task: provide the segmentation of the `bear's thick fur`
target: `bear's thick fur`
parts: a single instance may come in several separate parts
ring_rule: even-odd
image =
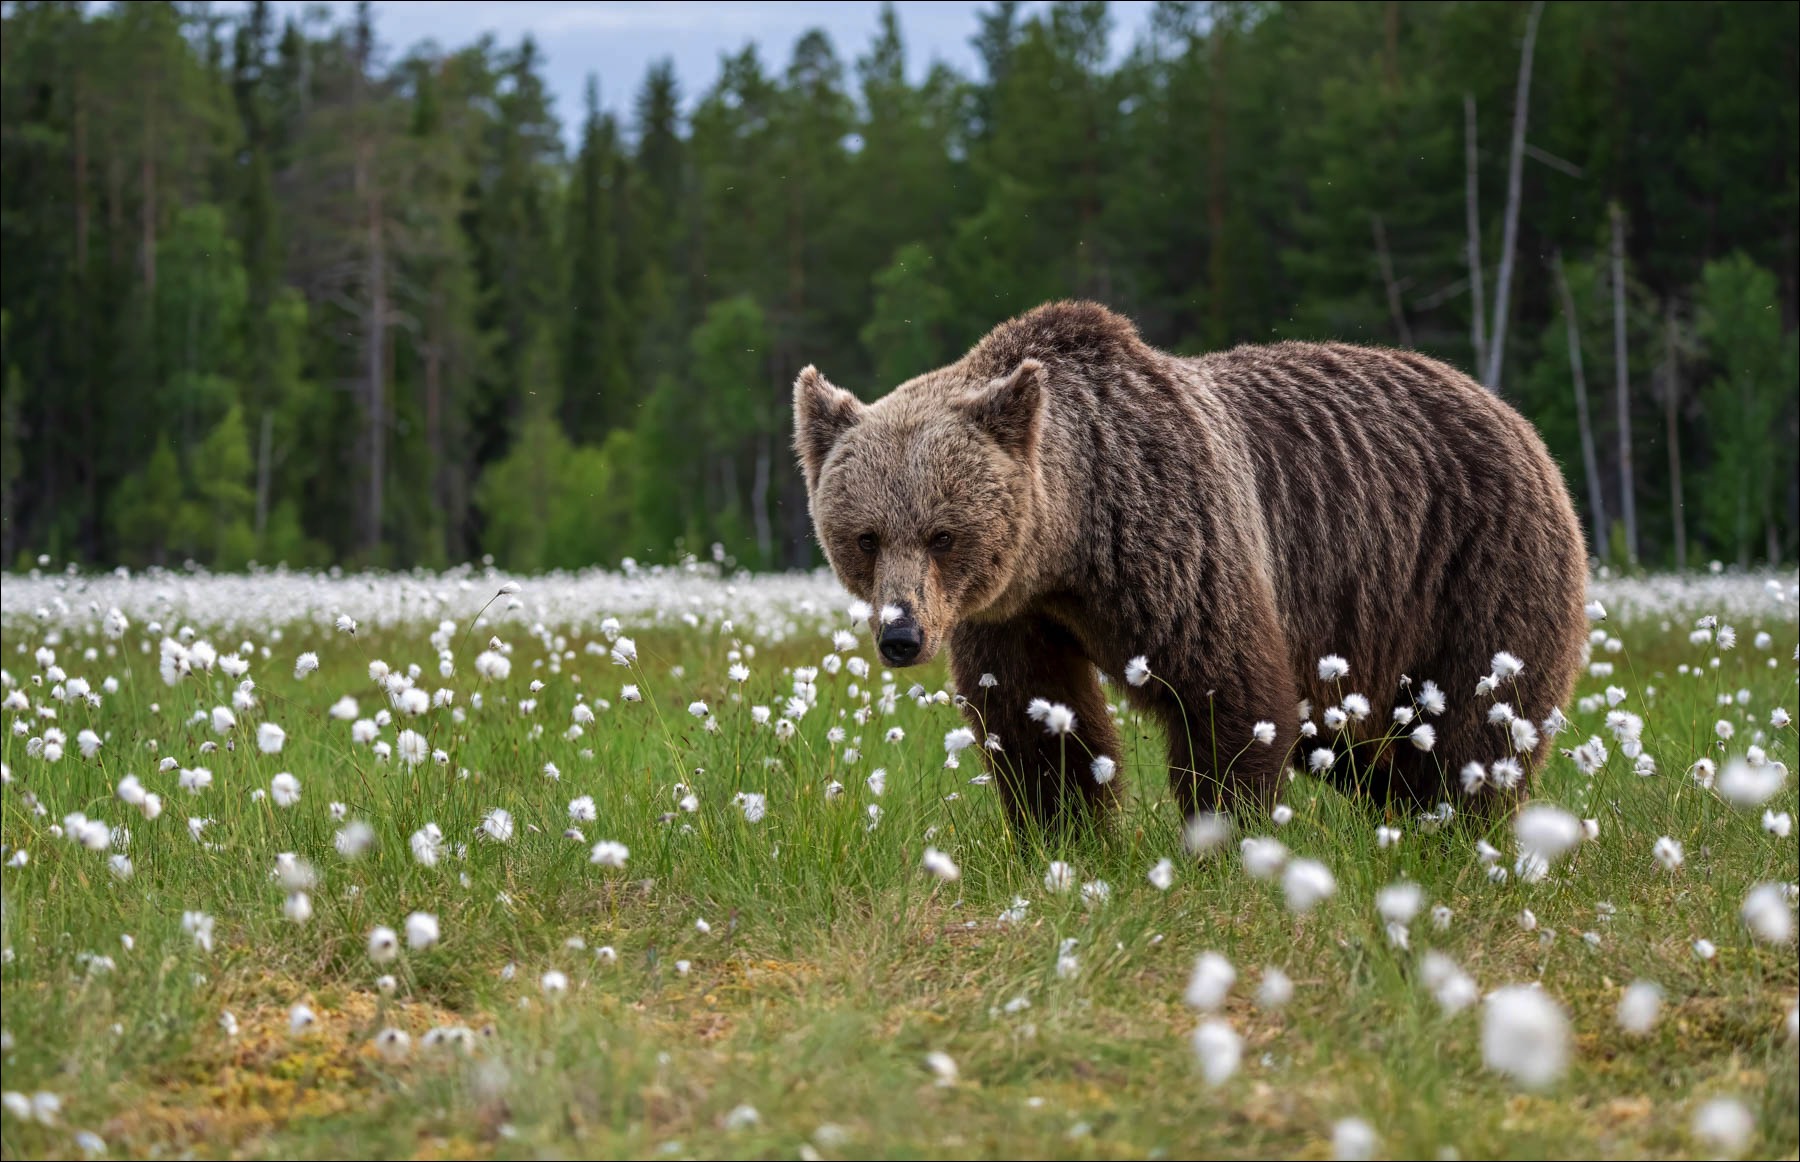
[[[913,379],[868,406],[807,367],[795,383],[796,441],[819,539],[842,583],[878,611],[871,620],[889,662],[926,662],[947,643],[957,689],[1015,822],[1073,823],[1114,801],[1119,783],[1095,779],[1092,756],[1124,757],[1095,669],[1112,677],[1167,729],[1172,785],[1185,812],[1273,803],[1289,763],[1382,798],[1490,814],[1515,802],[1550,745],[1549,732],[1504,721],[1544,722],[1569,695],[1585,649],[1586,550],[1564,483],[1536,432],[1515,410],[1451,367],[1408,351],[1292,341],[1184,359],[1147,346],[1129,321],[1094,303],[1053,303],[998,326],[957,363]],[[1037,699],[1073,710],[1073,732],[1057,733]],[[1348,662],[1346,677],[1321,677],[1327,654]]]

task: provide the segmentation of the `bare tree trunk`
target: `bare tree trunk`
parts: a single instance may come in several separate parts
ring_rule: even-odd
[[[1624,277],[1624,229],[1622,208],[1615,201],[1610,207],[1612,291],[1614,311],[1614,353],[1621,498],[1621,508],[1628,561],[1635,565],[1638,560],[1638,540],[1634,491],[1635,479],[1633,463]]]
[[[1514,262],[1522,187],[1522,170],[1535,40],[1544,5],[1543,0],[1534,0],[1528,15],[1518,77],[1509,163],[1507,200],[1504,213],[1502,248],[1495,292],[1494,321],[1490,331],[1490,345],[1487,369],[1481,382],[1491,390],[1499,392],[1505,349],[1511,281]]]
[[[1553,268],[1566,325],[1568,348],[1584,474],[1588,488],[1590,516],[1596,553],[1603,560],[1609,556],[1609,525],[1591,421],[1578,322],[1560,251],[1553,254]]]
[[[1400,344],[1406,347],[1413,346],[1410,329],[1406,317],[1400,290],[1395,279],[1391,255],[1383,223],[1379,214],[1371,214],[1373,236],[1380,270],[1383,281],[1390,313]]]
[[[262,550],[263,539],[266,530],[270,493],[273,424],[274,416],[272,407],[264,410],[261,419],[256,475],[255,536],[259,554]]]
[[[1687,548],[1680,437],[1679,408],[1682,391],[1679,347],[1675,312],[1672,303],[1666,310],[1664,336],[1665,344],[1664,387],[1665,427],[1671,486],[1671,508],[1675,568],[1679,571],[1687,568]]]
[[[1478,374],[1484,374],[1487,356],[1486,345],[1486,311],[1484,277],[1482,272],[1476,101],[1472,93],[1464,93],[1465,126],[1465,195],[1467,230],[1467,255],[1471,300],[1473,367]]]

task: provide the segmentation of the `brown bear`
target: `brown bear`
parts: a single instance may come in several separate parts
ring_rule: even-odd
[[[880,655],[892,667],[925,663],[947,644],[955,685],[1015,824],[1089,821],[1116,800],[1120,739],[1095,671],[1124,681],[1131,700],[1166,728],[1172,784],[1185,813],[1274,803],[1289,762],[1381,799],[1488,816],[1516,802],[1547,749],[1585,653],[1586,549],[1563,479],[1530,423],[1455,368],[1409,351],[1290,341],[1188,358],[1151,348],[1128,320],[1094,303],[1055,302],[998,326],[956,363],[920,376],[866,405],[807,366],[795,383],[796,444],[818,537],[842,584],[871,606]]]

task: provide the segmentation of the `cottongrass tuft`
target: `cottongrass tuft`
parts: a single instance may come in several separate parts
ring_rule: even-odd
[[[1562,1076],[1568,1065],[1570,1029],[1562,1007],[1540,988],[1523,985],[1502,987],[1489,994],[1484,1011],[1481,1038],[1482,1057],[1488,1068],[1511,1078],[1529,1090],[1546,1089]]]

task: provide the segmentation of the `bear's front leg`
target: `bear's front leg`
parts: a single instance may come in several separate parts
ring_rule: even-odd
[[[959,624],[950,638],[951,667],[965,715],[974,730],[1015,831],[1031,824],[1057,830],[1098,823],[1116,803],[1118,786],[1111,773],[1120,755],[1119,738],[1097,680],[1097,670],[1067,630],[1039,617],[1020,617],[1000,624]],[[1052,732],[1061,722],[1034,720],[1028,708],[1037,699],[1073,710],[1074,726],[1065,733]],[[1109,759],[1097,769],[1106,781],[1096,778],[1096,758]]]

